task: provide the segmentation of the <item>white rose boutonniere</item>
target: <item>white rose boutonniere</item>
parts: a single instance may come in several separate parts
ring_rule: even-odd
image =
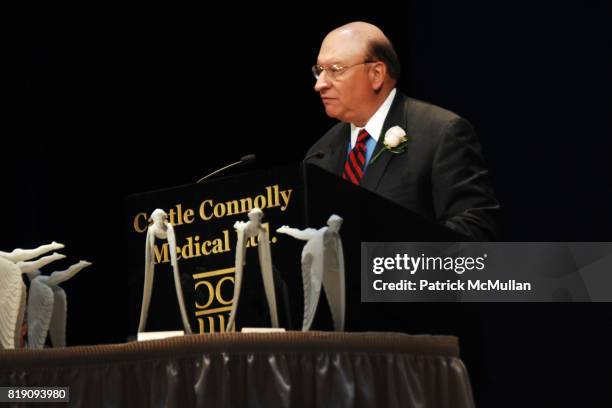
[[[388,129],[383,138],[383,143],[384,147],[371,159],[371,163],[375,161],[382,153],[384,151],[389,151],[390,153],[397,154],[403,153],[407,148],[408,137],[404,129],[399,126],[394,126]]]

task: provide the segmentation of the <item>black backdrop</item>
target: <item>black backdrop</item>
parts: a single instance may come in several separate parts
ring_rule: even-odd
[[[65,243],[69,259],[57,268],[84,258],[95,264],[64,285],[69,295],[68,343],[81,344],[124,341],[127,331],[122,310],[128,302],[121,280],[123,201],[126,194],[187,183],[247,153],[256,153],[260,169],[299,161],[309,146],[333,123],[324,115],[309,68],[314,63],[323,34],[342,23],[362,19],[380,25],[395,45],[402,61],[401,89],[412,96],[439,104],[471,120],[480,136],[498,196],[504,208],[504,241],[612,241],[612,130],[610,1],[558,3],[422,1],[411,0],[396,4],[377,2],[304,2],[274,6],[203,3],[189,7],[170,3],[52,2],[22,5],[7,14],[14,27],[8,51],[9,86],[14,88],[7,131],[2,136],[2,228],[0,248],[31,247],[53,239]],[[612,306],[605,304],[509,304],[464,306],[461,344],[479,406],[609,406],[612,399],[608,386],[612,382],[610,349]]]

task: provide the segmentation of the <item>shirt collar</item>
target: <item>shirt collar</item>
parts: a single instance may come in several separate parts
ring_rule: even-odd
[[[377,142],[381,133],[384,123],[391,106],[393,100],[396,94],[396,90],[394,87],[383,103],[370,119],[368,121],[364,127],[370,136]],[[358,133],[363,128],[360,128],[351,123],[350,125],[351,129],[351,147],[352,149],[355,145]]]

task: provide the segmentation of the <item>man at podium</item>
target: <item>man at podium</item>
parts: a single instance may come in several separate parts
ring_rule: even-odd
[[[395,88],[400,72],[399,60],[391,43],[378,27],[364,22],[353,22],[331,31],[323,40],[316,63],[312,68],[316,81],[314,88],[320,95],[327,115],[340,121],[309,149],[305,160],[341,177],[347,181],[372,191],[424,216],[434,220],[474,240],[483,241],[496,239],[499,206],[492,189],[478,139],[469,122],[450,111],[406,96]]]

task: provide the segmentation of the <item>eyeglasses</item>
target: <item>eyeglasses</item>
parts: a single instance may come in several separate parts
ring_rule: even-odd
[[[318,80],[323,71],[327,72],[328,77],[333,80],[335,79],[348,69],[356,66],[371,63],[379,61],[366,60],[366,61],[352,65],[345,66],[338,64],[333,64],[329,66],[313,65],[311,69],[314,77]]]

